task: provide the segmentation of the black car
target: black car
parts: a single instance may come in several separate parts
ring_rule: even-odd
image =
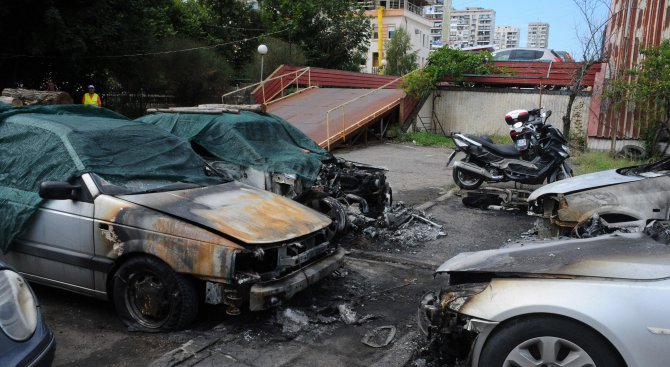
[[[54,336],[43,321],[40,308],[32,290],[24,278],[0,261],[0,366],[51,366],[55,352],[55,345]]]

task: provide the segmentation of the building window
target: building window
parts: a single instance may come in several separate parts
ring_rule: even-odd
[[[377,27],[373,27],[372,32],[372,39],[377,40],[379,36],[378,35],[378,29]]]
[[[392,38],[394,33],[395,33],[395,26],[388,26],[388,38],[390,39]]]

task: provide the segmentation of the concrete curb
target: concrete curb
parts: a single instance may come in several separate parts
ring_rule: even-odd
[[[416,206],[414,208],[421,211],[425,211],[429,209],[435,205],[440,202],[442,202],[455,195],[459,190],[458,188],[452,188],[446,193],[435,199]]]

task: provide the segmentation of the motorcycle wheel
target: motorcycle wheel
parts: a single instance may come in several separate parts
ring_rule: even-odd
[[[484,181],[482,177],[463,170],[456,167],[453,170],[453,177],[454,181],[461,189],[468,190],[472,190],[476,189],[481,186]]]

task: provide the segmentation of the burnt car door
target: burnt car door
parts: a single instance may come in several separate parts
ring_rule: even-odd
[[[82,293],[89,294],[94,287],[93,270],[94,266],[93,255],[94,248],[93,233],[93,222],[94,206],[91,193],[86,182],[93,184],[89,177],[87,181],[81,178],[72,184],[79,187],[75,199],[46,200],[34,215],[24,233],[15,240],[5,258],[10,263],[30,280]]]

